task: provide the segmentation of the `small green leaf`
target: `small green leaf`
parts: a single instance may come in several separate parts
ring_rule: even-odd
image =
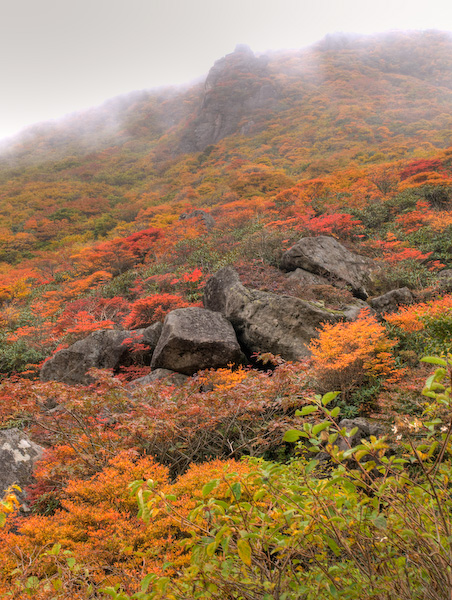
[[[328,428],[331,424],[331,422],[327,421],[328,422],[319,423],[312,428],[312,434],[315,435]]]
[[[315,459],[313,459],[306,465],[305,469],[305,473],[308,474],[317,466],[319,461]]]
[[[298,430],[293,429],[291,430],[286,431],[283,437],[283,441],[288,442],[297,442],[300,437],[302,433],[302,432]]]
[[[207,556],[212,557],[215,552],[217,548],[217,544],[216,541],[214,541],[207,545],[206,550]]]
[[[231,490],[236,501],[237,500],[238,501],[240,499],[242,490],[241,489],[241,484],[238,482],[237,482],[233,484],[232,483]]]
[[[373,523],[378,529],[382,530],[386,529],[387,523],[387,522],[386,518],[382,515],[378,515],[377,517],[373,519]]]
[[[154,580],[156,576],[154,573],[151,573],[146,576],[143,579],[140,584],[142,592],[146,592],[148,590],[150,583]]]
[[[246,539],[240,538],[237,543],[237,548],[239,556],[243,563],[250,567],[251,563],[251,547]]]
[[[204,485],[202,489],[202,495],[204,499],[211,491],[217,487],[218,487],[220,480],[216,479],[211,481]]]
[[[335,541],[331,538],[329,536],[325,536],[327,543],[330,548],[334,553],[337,557],[340,556],[341,552],[339,547]]]
[[[336,391],[334,392],[329,392],[324,395],[321,400],[323,406],[325,406],[333,400],[338,396],[340,392]]]
[[[435,356],[427,356],[422,358],[421,357],[421,362],[424,362],[432,364],[439,365],[443,367],[447,367],[447,361],[439,357]]]
[[[305,416],[313,413],[317,411],[318,407],[314,405],[307,405],[309,406],[304,406],[301,410],[297,410],[295,414],[297,415],[295,416]]]

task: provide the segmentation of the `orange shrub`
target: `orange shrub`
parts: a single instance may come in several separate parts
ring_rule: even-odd
[[[426,320],[435,319],[439,319],[451,314],[452,308],[452,295],[447,295],[442,298],[424,303],[415,304],[401,308],[397,313],[384,316],[387,322],[398,327],[407,333],[411,333],[424,330],[426,325]]]
[[[388,381],[394,380],[395,370],[394,358],[391,351],[396,342],[387,338],[384,326],[378,322],[376,318],[363,311],[360,318],[354,322],[334,324],[325,323],[320,331],[318,339],[312,341],[310,347],[313,359],[315,376],[322,391],[330,391],[337,390],[341,391],[344,398],[348,397],[350,393],[367,379],[374,379],[382,376]]]

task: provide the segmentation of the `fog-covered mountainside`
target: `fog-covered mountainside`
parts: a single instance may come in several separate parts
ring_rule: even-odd
[[[59,121],[36,125],[3,145],[0,154],[0,528],[0,598],[107,600],[296,600],[365,599],[442,600],[451,596],[452,538],[450,370],[452,336],[452,34],[426,30],[365,36],[335,34],[306,49],[256,55],[244,44],[218,60],[199,82],[185,87],[133,92]]]

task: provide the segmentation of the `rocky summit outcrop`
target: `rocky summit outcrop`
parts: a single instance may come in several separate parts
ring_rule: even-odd
[[[131,331],[125,330],[102,330],[94,332],[85,338],[76,342],[69,347],[58,352],[43,364],[40,375],[42,381],[54,380],[69,384],[80,384],[87,385],[94,380],[86,373],[90,368],[109,369],[116,371],[119,367],[132,365],[138,358],[131,350],[130,345],[123,343],[128,339],[135,339],[147,347],[146,352],[148,359],[140,355],[140,361],[149,364],[151,360],[152,352],[157,344],[162,328],[162,323],[157,323],[145,329]]]
[[[368,297],[366,286],[375,267],[370,259],[351,252],[334,238],[329,236],[303,237],[282,255],[281,268],[286,271],[294,271],[298,269],[302,269],[325,278],[335,285],[344,285],[350,287],[353,294],[359,298],[364,299]]]
[[[206,284],[203,301],[205,308],[222,313],[233,325],[240,343],[246,352],[250,355],[257,352],[269,352],[280,355],[285,359],[292,360],[300,359],[309,355],[308,346],[312,338],[317,337],[317,328],[324,322],[337,322],[343,318],[342,313],[322,309],[306,301],[290,296],[282,296],[271,293],[248,289],[242,285],[236,271],[230,267],[225,267],[216,273]]]
[[[265,57],[256,57],[249,47],[242,45],[238,45],[233,53],[227,55],[216,62],[209,72],[205,84],[201,106],[195,119],[187,128],[182,137],[181,152],[191,152],[202,151],[208,146],[214,144],[227,136],[237,132],[245,133],[254,126],[255,113],[264,109],[271,109],[277,96],[277,87],[271,78],[271,74]]]
[[[42,456],[43,448],[31,441],[27,435],[19,429],[11,429],[0,431],[0,498],[8,487],[14,484],[18,485],[22,490],[33,481],[33,470],[35,462]],[[16,494],[21,501],[26,497],[23,492]]]
[[[162,333],[152,358],[151,368],[163,368],[189,375],[201,369],[226,367],[229,363],[235,364],[243,362],[245,358],[241,351],[232,325],[221,314],[197,307],[189,307],[175,310],[167,315],[164,322]]]

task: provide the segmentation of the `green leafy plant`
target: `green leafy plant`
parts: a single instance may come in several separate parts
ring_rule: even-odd
[[[409,423],[412,433],[405,440],[369,437],[352,447],[351,441],[358,430],[347,431],[338,424],[340,407],[328,408],[338,393],[327,393],[297,413],[303,420],[303,428],[287,431],[283,440],[297,443],[304,457],[286,466],[254,460],[251,472],[241,476],[226,474],[202,487],[203,498],[185,521],[193,536],[183,542],[191,554],[191,566],[170,577],[149,575],[143,583],[143,591],[135,598],[176,600],[201,599],[279,600],[344,598],[349,599],[449,599],[452,586],[452,496],[449,483],[452,476],[451,453],[452,420],[450,416],[451,395],[449,362],[443,358],[429,357],[424,360],[439,367],[427,381],[423,394],[428,400],[424,417]],[[151,491],[139,501],[143,516],[150,520],[158,507],[174,515],[174,495],[155,494]],[[220,484],[228,485],[228,494],[220,499],[215,492]],[[322,467],[318,451],[329,458]],[[111,598],[123,598],[117,591],[109,590]]]

